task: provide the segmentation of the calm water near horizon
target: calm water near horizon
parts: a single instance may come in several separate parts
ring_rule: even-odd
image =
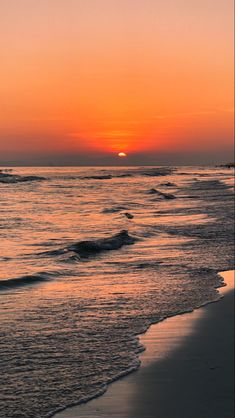
[[[0,292],[1,304],[0,319],[1,383],[0,418],[43,418],[51,416],[63,407],[89,399],[104,391],[108,383],[139,366],[139,353],[143,348],[136,337],[148,328],[150,324],[178,313],[187,311],[219,297],[216,288],[222,283],[217,271],[233,269],[233,225],[234,207],[233,170],[219,167],[178,167],[171,169],[161,167],[77,168],[25,168],[19,167],[9,173],[21,176],[38,176],[46,179],[20,182],[20,177],[14,182],[0,182],[1,203],[0,230],[2,248],[0,256]]]

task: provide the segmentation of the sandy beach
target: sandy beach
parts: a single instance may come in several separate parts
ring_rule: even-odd
[[[234,376],[234,271],[220,273],[227,285],[219,290],[223,297],[218,303],[212,303],[192,312],[170,318],[150,327],[147,333],[141,336],[140,340],[146,346],[146,350],[141,356],[141,366],[138,371],[110,385],[107,391],[104,395],[85,404],[68,409],[54,416],[58,418],[108,418],[112,417],[121,418],[232,418],[234,410],[233,392]]]
[[[233,282],[234,250],[234,0],[0,0],[1,53],[0,78],[0,347],[0,418],[233,418],[234,285],[226,286],[218,273],[222,272],[226,283]]]

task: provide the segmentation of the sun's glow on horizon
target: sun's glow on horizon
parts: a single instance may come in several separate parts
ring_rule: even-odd
[[[50,162],[58,157],[64,163],[76,157],[80,161],[88,160],[105,162],[112,157],[129,157],[135,161],[137,155],[145,162],[161,155],[171,154],[173,159],[182,153],[202,155],[206,152],[221,156],[221,151],[227,150],[226,155],[230,155],[233,148],[234,125],[233,110],[233,0],[225,2],[218,0],[193,0],[183,7],[184,0],[169,2],[150,0],[146,2],[130,0],[119,2],[115,0],[78,0],[69,2],[52,0],[39,2],[11,0],[0,1],[0,24],[3,34],[0,43],[2,60],[0,70],[0,155],[2,161],[42,161],[46,157]]]

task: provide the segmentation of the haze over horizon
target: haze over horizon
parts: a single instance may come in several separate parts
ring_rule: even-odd
[[[234,105],[233,88],[233,11],[234,5],[233,0],[177,0],[171,1],[153,0],[42,0],[2,0],[0,4],[0,48],[2,60],[0,70],[0,165],[162,165],[213,164],[228,162],[233,159],[233,109]],[[127,153],[127,158],[121,158],[116,155],[121,152]]]

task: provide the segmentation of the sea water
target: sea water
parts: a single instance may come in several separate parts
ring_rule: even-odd
[[[1,242],[0,265],[0,352],[1,374],[0,418],[46,418],[67,406],[85,401],[105,391],[108,383],[139,367],[139,353],[143,349],[137,337],[151,324],[178,313],[189,311],[205,303],[219,299],[217,288],[222,282],[216,272],[233,268],[233,170],[220,167],[192,167],[58,168],[22,168],[0,172],[0,230]]]

